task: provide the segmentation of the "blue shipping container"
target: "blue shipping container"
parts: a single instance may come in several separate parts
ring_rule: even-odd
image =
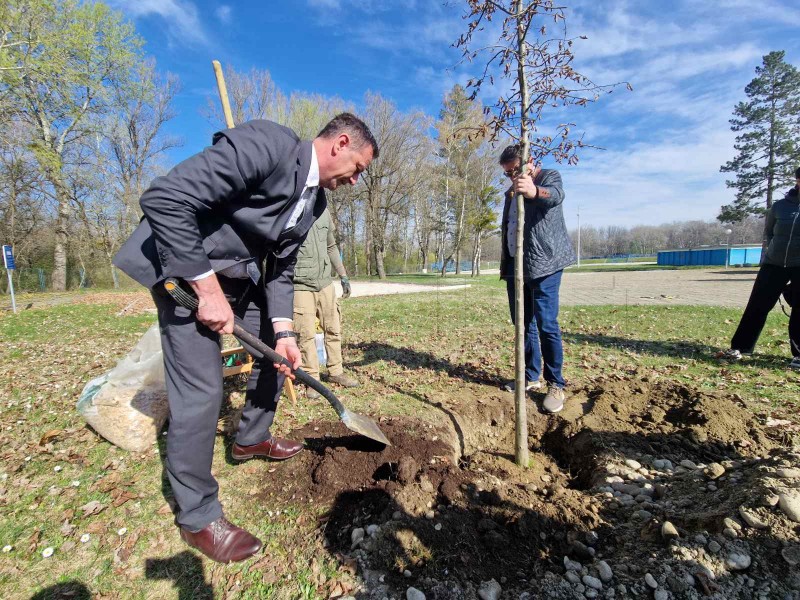
[[[692,265],[699,266],[725,266],[727,256],[729,266],[756,266],[760,263],[762,246],[747,246],[745,247],[724,247],[682,250],[659,251],[657,259],[657,265],[678,266]]]

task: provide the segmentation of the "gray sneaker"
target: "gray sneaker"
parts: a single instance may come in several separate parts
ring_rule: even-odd
[[[796,357],[794,357],[791,361],[789,365],[789,368],[795,370],[800,370],[800,356]]]
[[[525,391],[537,390],[543,387],[541,380],[535,381],[526,381]],[[503,384],[502,388],[504,391],[513,392],[515,391],[515,380],[511,380]]]
[[[565,394],[564,389],[557,386],[555,384],[549,383],[546,395],[543,402],[543,410],[548,413],[553,414],[560,412],[563,408],[565,403]]]

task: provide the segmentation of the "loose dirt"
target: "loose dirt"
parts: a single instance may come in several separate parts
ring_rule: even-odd
[[[563,412],[555,416],[540,415],[536,407],[542,396],[534,393],[529,402],[531,468],[521,469],[513,463],[513,395],[488,388],[455,396],[431,394],[427,399],[442,411],[436,424],[405,417],[381,418],[380,425],[394,445],[386,448],[352,434],[339,424],[316,421],[291,434],[306,441],[308,450],[293,461],[272,466],[264,481],[264,505],[289,507],[304,503],[326,508],[318,526],[320,548],[358,571],[358,586],[350,593],[360,598],[404,598],[412,586],[429,598],[800,598],[800,526],[790,518],[777,498],[800,487],[799,453],[785,430],[766,427],[734,397],[703,393],[686,386],[645,380],[608,381],[575,391]]]

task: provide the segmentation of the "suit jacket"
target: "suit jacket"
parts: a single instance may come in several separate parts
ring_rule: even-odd
[[[290,228],[285,227],[306,183],[311,161],[311,142],[303,142],[289,129],[267,120],[256,120],[216,133],[211,146],[175,166],[167,175],[156,178],[139,201],[145,217],[114,258],[115,265],[143,285],[151,288],[168,277],[192,277],[211,270],[217,271],[241,262],[254,260],[262,271],[261,281],[265,289],[268,317],[293,317],[293,290],[292,277],[297,252],[313,222],[326,208],[326,197],[321,187],[312,206],[306,206],[299,220]]]

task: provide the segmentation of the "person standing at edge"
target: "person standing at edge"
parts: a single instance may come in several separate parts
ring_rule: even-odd
[[[748,302],[732,340],[729,349],[717,353],[717,357],[731,361],[741,360],[744,354],[751,354],[760,335],[769,313],[778,301],[780,295],[784,293],[791,308],[788,331],[792,358],[789,364],[789,369],[800,369],[800,167],[795,172],[795,186],[788,191],[784,198],[773,203],[766,215],[764,237],[767,247]]]
[[[234,320],[268,343],[297,369],[301,357],[292,328],[293,300],[292,275],[298,250],[311,226],[327,207],[324,189],[334,190],[340,185],[353,184],[378,154],[378,145],[365,123],[347,112],[335,117],[313,141],[300,141],[292,130],[267,120],[256,120],[214,134],[213,145],[175,166],[166,176],[156,178],[140,200],[144,218],[114,258],[114,264],[151,291],[158,311],[170,412],[165,465],[178,510],[176,518],[182,539],[213,560],[224,563],[246,559],[260,550],[262,541],[226,520],[218,496],[218,485],[211,472],[216,429],[223,389],[219,334],[232,332]],[[245,405],[231,454],[236,461],[259,457],[282,460],[300,452],[303,444],[271,436],[270,431],[287,368],[256,361],[248,380]],[[176,304],[162,287],[167,277],[182,278],[200,300],[195,314]]]
[[[317,317],[324,332],[327,357],[327,381],[346,387],[358,387],[358,381],[344,373],[341,345],[341,308],[337,299],[332,277],[332,265],[341,279],[344,299],[351,295],[351,287],[335,239],[330,212],[327,208],[314,223],[299,251],[294,274],[294,327],[297,332],[303,367],[309,375],[319,380],[320,368],[315,341]],[[316,390],[307,387],[306,396],[312,399],[321,397]]]
[[[565,196],[559,171],[534,167],[531,157],[526,173],[521,175],[521,146],[511,145],[504,149],[499,160],[505,176],[512,180],[512,185],[506,192],[502,223],[501,279],[506,280],[512,322],[515,318],[514,256],[516,249],[517,212],[516,195],[521,193],[525,199],[523,254],[525,354],[525,369],[526,391],[543,387],[539,379],[543,359],[547,393],[543,402],[543,409],[552,414],[562,410],[565,402],[565,383],[562,373],[563,351],[560,327],[557,319],[559,310],[559,292],[563,269],[577,261],[564,221],[562,205]],[[514,391],[514,380],[503,386],[508,391]]]

